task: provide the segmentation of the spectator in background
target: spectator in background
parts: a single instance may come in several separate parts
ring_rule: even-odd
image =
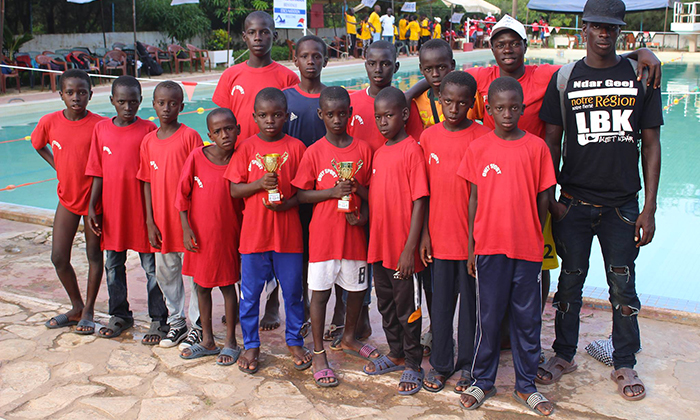
[[[394,28],[395,18],[393,14],[393,10],[387,7],[386,14],[382,15],[380,19],[382,30],[382,39],[393,44],[394,42]]]
[[[354,10],[352,8],[348,8],[345,15],[346,26],[346,30],[348,35],[350,39],[350,46],[349,50],[352,52],[356,44],[357,34],[357,21]]]
[[[375,4],[373,12],[369,15],[368,22],[370,26],[370,30],[372,33],[372,42],[379,41],[381,38],[382,26],[380,21],[379,14],[381,11],[381,7]]]

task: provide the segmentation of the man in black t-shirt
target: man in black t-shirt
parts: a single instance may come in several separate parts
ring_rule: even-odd
[[[660,90],[642,86],[630,61],[617,55],[615,45],[625,14],[625,4],[620,0],[588,0],[584,9],[582,30],[587,43],[587,56],[574,64],[568,79],[559,77],[559,73],[566,74],[565,67],[552,76],[539,117],[547,123],[546,140],[551,150],[561,189],[559,200],[550,202],[555,242],[563,262],[557,292],[554,298],[556,338],[553,347],[556,355],[540,367],[537,381],[546,385],[555,382],[563,375],[576,369],[574,358],[578,342],[579,322],[583,286],[588,270],[592,239],[597,236],[602,249],[613,312],[613,378],[622,397],[629,400],[639,400],[645,396],[645,387],[633,369],[636,362],[635,355],[641,348],[637,315],[641,306],[635,288],[635,261],[640,247],[651,242],[654,234],[656,203],[660,166],[660,127],[663,123]],[[640,214],[637,197],[641,186],[639,171],[640,146],[644,181],[644,207]],[[566,137],[562,149],[562,134],[565,130]],[[559,159],[563,157],[563,165],[559,172]]]

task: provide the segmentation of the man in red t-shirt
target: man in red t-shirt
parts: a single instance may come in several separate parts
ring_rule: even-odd
[[[253,107],[256,95],[261,90],[268,87],[282,89],[299,84],[299,78],[293,71],[271,59],[271,50],[273,42],[277,37],[274,21],[270,15],[263,11],[254,11],[247,16],[244,23],[243,38],[250,52],[249,58],[246,62],[235,65],[224,71],[218,83],[212,98],[213,102],[219,106],[231,109],[239,122],[241,130],[238,138],[240,142],[257,133],[258,129],[253,119]]]
[[[376,357],[380,354],[374,346],[360,343],[356,338],[356,327],[368,283],[367,240],[364,227],[368,220],[367,192],[372,164],[372,150],[365,141],[348,136],[346,129],[352,111],[347,91],[341,87],[334,86],[324,89],[319,98],[319,112],[326,129],[326,135],[307,149],[292,184],[299,189],[298,195],[301,203],[314,204],[309,235],[309,258],[308,283],[312,296],[310,308],[312,331],[314,342],[314,379],[320,387],[336,386],[338,381],[326,358],[323,340],[326,308],[332,289],[336,286],[336,300],[342,300],[342,291],[347,291],[347,314],[341,339],[338,347],[347,353],[365,358]],[[341,179],[337,166],[342,162],[352,162],[357,169],[350,179]],[[358,189],[356,194],[352,193],[353,188]]]
[[[71,264],[71,253],[73,242],[81,217],[86,225],[92,180],[85,173],[93,129],[103,118],[87,110],[87,105],[92,95],[90,78],[83,70],[71,69],[62,74],[60,95],[67,109],[45,115],[39,121],[31,136],[32,145],[43,159],[56,170],[58,181],[57,192],[59,201],[54,218],[51,260],[58,276],[71,301],[72,307],[67,313],[58,315],[45,322],[45,327],[52,329],[76,325],[76,333],[85,335],[94,333],[94,307],[103,271],[103,261],[99,238],[89,229],[85,229],[86,252],[89,265],[87,294],[85,304],[82,299],[74,270]],[[101,207],[97,207],[96,212],[101,213]]]
[[[166,81],[158,84],[154,92],[153,104],[160,122],[160,128],[147,134],[141,145],[139,170],[137,176],[143,183],[148,238],[151,245],[159,251],[156,255],[156,278],[165,298],[169,313],[168,322],[170,329],[160,343],[160,347],[172,347],[185,340],[180,346],[182,350],[201,341],[201,327],[197,324],[199,312],[197,299],[190,299],[189,314],[192,330],[186,339],[187,327],[185,312],[185,295],[182,271],[182,261],[185,248],[182,240],[183,234],[179,213],[175,206],[178,184],[184,163],[192,150],[202,145],[202,139],[196,131],[178,121],[178,116],[184,105],[182,88],[176,82]],[[194,284],[191,277],[187,276],[190,289],[196,293]]]
[[[409,117],[408,103],[403,93],[394,87],[387,87],[378,93],[375,103],[375,120],[379,130],[386,139],[386,143],[375,152],[369,194],[370,218],[370,239],[368,251],[368,262],[373,264],[376,295],[386,337],[390,350],[389,354],[373,359],[364,368],[365,374],[374,375],[405,369],[397,389],[400,395],[412,395],[419,391],[422,385],[424,373],[421,367],[423,352],[420,341],[421,325],[420,285],[416,274],[424,268],[417,251],[429,192],[423,152],[415,139],[406,133],[405,124]]]
[[[140,159],[140,148],[145,135],[157,129],[156,124],[136,117],[142,99],[140,82],[131,76],[121,76],[112,83],[111,101],[117,114],[113,119],[100,121],[94,128],[89,158],[85,173],[93,179],[92,191],[88,215],[89,227],[96,235],[101,236],[106,256],[105,268],[109,300],[110,323],[98,331],[99,337],[110,338],[116,337],[134,324],[133,316],[127,297],[127,285],[126,266],[127,250],[131,249],[138,253],[147,278],[148,310],[151,321],[149,332],[142,338],[142,343],[148,345],[158,344],[168,331],[167,320],[168,312],[161,290],[156,281],[155,256],[148,241],[143,190],[142,184],[137,177]],[[96,214],[96,207],[101,201],[103,209],[102,222]]]
[[[440,86],[439,95],[444,113],[443,120],[425,130],[419,139],[427,164],[427,171],[431,194],[428,215],[424,224],[420,248],[421,259],[426,267],[431,263],[433,272],[432,293],[428,296],[433,299],[430,311],[433,346],[429,361],[432,367],[424,381],[424,386],[428,391],[438,392],[443,388],[447,379],[456,371],[462,371],[457,387],[466,388],[471,382],[470,372],[474,353],[474,329],[476,322],[476,297],[475,280],[465,271],[468,252],[466,241],[455,240],[455,238],[468,238],[468,183],[455,174],[470,142],[490,132],[487,128],[466,118],[468,111],[474,103],[473,94],[476,90],[476,81],[468,73],[457,71],[446,75]],[[460,295],[457,363],[454,362],[453,321],[458,295]]]
[[[541,298],[539,275],[541,269],[544,244],[542,230],[544,226],[549,198],[547,190],[556,183],[551,156],[544,140],[518,128],[518,122],[523,110],[523,89],[514,78],[503,77],[492,82],[488,92],[489,104],[487,109],[497,126],[493,132],[476,140],[470,145],[457,173],[471,183],[469,206],[469,256],[467,267],[470,275],[476,276],[478,289],[477,344],[472,369],[473,383],[462,395],[459,402],[465,409],[475,409],[496,392],[495,382],[500,350],[500,326],[509,308],[510,332],[516,376],[514,397],[542,415],[549,415],[554,407],[537,389],[535,383],[540,356]]]

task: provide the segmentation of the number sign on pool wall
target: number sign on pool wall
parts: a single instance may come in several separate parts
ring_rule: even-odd
[[[307,14],[307,9],[306,0],[274,0],[274,19],[276,28],[298,29],[302,29],[306,28]]]

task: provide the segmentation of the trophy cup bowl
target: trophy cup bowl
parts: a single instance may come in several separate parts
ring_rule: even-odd
[[[288,158],[288,153],[286,152],[282,155],[276,153],[272,153],[261,156],[256,153],[256,158],[267,172],[272,173],[276,173],[286,161]],[[268,202],[272,204],[279,204],[282,200],[282,195],[279,190],[275,188],[276,189],[268,190]]]
[[[341,181],[346,180],[352,180],[355,175],[363,165],[363,161],[361,159],[356,163],[352,161],[343,161],[339,162],[333,159],[331,163]],[[357,210],[357,206],[355,202],[353,194],[347,195],[338,200],[338,206],[337,211],[345,213],[350,213]]]

